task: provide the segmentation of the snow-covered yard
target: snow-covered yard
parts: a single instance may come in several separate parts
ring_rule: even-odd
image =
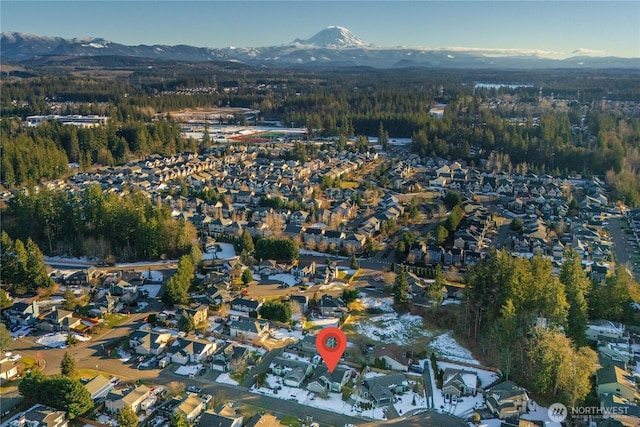
[[[215,382],[225,384],[236,385],[240,384],[235,380],[234,380],[230,377],[228,373],[220,373],[216,379]]]
[[[339,290],[345,288],[349,286],[349,283],[337,282],[330,282],[330,283],[323,285],[322,284],[319,288],[320,291],[324,291]]]
[[[362,296],[365,295],[361,293],[360,303],[366,308],[369,308],[379,310],[383,312],[390,312],[388,313],[394,312],[393,305],[393,298],[389,297],[381,298],[377,298]]]
[[[197,364],[195,365],[185,365],[178,368],[175,372],[176,375],[189,376],[193,376],[197,375],[200,370],[204,366],[201,364]]]
[[[429,343],[429,346],[433,352],[435,352],[437,356],[454,361],[460,361],[473,364],[479,364],[479,362],[473,358],[471,352],[463,347],[451,336],[451,331],[437,337]]]
[[[212,248],[205,253],[204,253],[202,258],[203,260],[220,259],[220,260],[233,259],[237,256],[233,244],[229,243],[225,243],[217,242],[214,248]]]
[[[382,419],[382,409],[376,409],[375,413],[369,414],[372,411],[360,412],[356,412],[355,407],[351,404],[342,400],[341,394],[334,393],[330,393],[326,399],[301,388],[289,387],[282,384],[282,379],[277,376],[268,374],[266,380],[266,386],[256,389],[254,385],[250,392],[266,395],[284,400],[288,400],[295,401],[300,404],[330,411],[336,413],[351,415],[361,414],[376,419]],[[280,387],[277,391],[273,388]]]
[[[268,278],[270,280],[274,280],[282,282],[288,286],[289,287],[295,286],[297,283],[296,279],[293,275],[289,274],[276,274],[274,275],[269,275]]]
[[[423,329],[423,321],[421,317],[416,315],[406,314],[400,316],[394,312],[390,312],[369,318],[359,319],[355,326],[356,332],[366,337],[371,340],[384,343],[394,343],[400,345],[406,345],[413,341],[413,338],[418,335],[424,337],[431,336],[430,332]]]
[[[66,348],[66,342],[68,335],[67,333],[50,333],[36,340],[36,343],[49,347],[54,348]],[[80,334],[73,334],[75,338],[79,341],[87,341],[91,338]]]

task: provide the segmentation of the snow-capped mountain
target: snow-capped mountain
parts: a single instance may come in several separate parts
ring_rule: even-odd
[[[580,52],[574,57],[563,59],[551,59],[541,56],[535,51],[478,50],[458,48],[436,48],[384,47],[370,45],[360,39],[344,27],[332,26],[324,29],[308,39],[298,39],[286,45],[263,47],[232,47],[221,49],[187,46],[147,45],[129,46],[98,38],[78,38],[68,39],[13,32],[0,34],[0,60],[7,62],[20,62],[38,58],[40,62],[70,57],[93,56],[115,56],[149,58],[158,60],[203,61],[232,61],[254,66],[275,67],[306,66],[339,68],[359,66],[381,68],[404,67],[489,68],[629,68],[640,69],[640,58],[589,57]]]
[[[296,39],[293,43],[305,46],[312,46],[318,48],[330,48],[334,49],[347,48],[365,48],[370,46],[361,40],[346,28],[339,26],[329,26],[308,39],[304,40],[300,39]]]

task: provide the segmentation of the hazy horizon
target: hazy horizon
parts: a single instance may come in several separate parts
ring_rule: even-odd
[[[449,1],[345,1],[185,1],[24,1],[3,0],[0,5],[0,25],[3,32],[20,32],[68,38],[96,37],[127,45],[182,44],[209,48],[279,46],[293,42],[296,38],[307,39],[328,26],[343,26],[366,43],[381,47],[398,47],[461,50],[493,55],[535,55],[552,58],[562,58],[579,55],[596,56],[640,57],[640,2],[634,1]]]

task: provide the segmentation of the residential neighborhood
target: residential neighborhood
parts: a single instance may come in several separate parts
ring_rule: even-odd
[[[279,46],[212,48],[160,44],[129,46],[104,39],[48,37],[16,32],[2,33],[0,149],[0,426],[243,427],[441,426],[454,427],[638,427],[640,423],[640,98],[634,57],[617,58],[601,52],[589,60],[578,47],[553,50],[386,48],[363,42],[345,28],[332,26],[311,37]],[[187,2],[174,13],[190,10],[193,27],[225,34],[224,11],[237,5],[221,2],[213,15],[207,1],[195,7]],[[282,25],[277,1],[249,7],[284,30],[301,24],[301,17]],[[395,7],[437,7],[429,2],[399,2]],[[350,7],[349,2],[321,3],[317,9]],[[120,24],[133,27],[127,14],[118,13]],[[562,18],[560,28],[571,27],[575,19]],[[423,10],[415,19],[441,15]],[[381,37],[387,27],[372,23]],[[155,21],[157,7],[143,21]],[[494,24],[476,35],[498,30]]]

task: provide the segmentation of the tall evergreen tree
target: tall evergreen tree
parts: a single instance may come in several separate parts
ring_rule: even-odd
[[[72,379],[76,377],[77,373],[75,360],[73,358],[68,352],[65,352],[61,361],[60,366],[61,370],[61,374]]]
[[[117,418],[119,426],[124,427],[137,427],[139,423],[138,417],[130,406],[124,406],[120,411]]]
[[[564,285],[569,307],[568,311],[566,332],[568,337],[572,339],[577,346],[582,346],[586,344],[586,331],[588,320],[588,308],[586,298],[589,292],[591,284],[587,276],[582,267],[580,258],[577,253],[571,247],[565,252],[566,259],[561,269],[560,276],[560,280]]]
[[[393,290],[394,298],[394,302],[399,305],[404,305],[408,302],[408,298],[409,286],[406,272],[402,266],[400,266],[397,271]]]

